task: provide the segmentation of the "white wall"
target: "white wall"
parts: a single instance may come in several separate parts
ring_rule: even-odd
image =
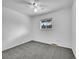
[[[29,36],[31,35],[29,35],[31,27],[30,26],[30,18],[29,17],[22,14],[16,11],[3,7],[3,12],[2,19],[3,17],[2,21],[2,25],[3,29],[2,27],[3,30],[2,35],[3,35],[2,39],[3,45],[2,43],[3,47],[2,45],[3,50],[13,47],[22,43],[23,42],[29,41],[28,35]],[[28,39],[27,40],[27,38],[28,38]]]
[[[72,49],[74,53],[75,57],[76,55],[76,1],[74,0],[74,4],[72,10]]]
[[[71,20],[72,21],[71,17],[72,19],[71,14],[72,11],[71,8],[67,8],[69,9],[65,9],[53,12],[46,14],[35,16],[31,18],[33,28],[32,26],[33,30],[32,31],[33,38],[31,39],[34,40],[42,42],[49,43],[49,44],[54,43],[59,45],[65,47],[71,48],[72,47],[71,43],[72,39],[71,33],[72,35],[71,31],[72,27],[71,29],[72,24]],[[50,31],[46,31],[45,33],[45,31],[41,31],[40,28],[40,20],[44,18],[49,18],[52,17],[55,19],[55,30]]]

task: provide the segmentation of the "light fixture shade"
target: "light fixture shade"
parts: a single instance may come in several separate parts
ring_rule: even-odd
[[[34,8],[34,12],[37,12],[38,11],[37,8]]]

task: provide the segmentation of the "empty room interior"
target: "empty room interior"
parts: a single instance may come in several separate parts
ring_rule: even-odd
[[[2,59],[76,59],[76,32],[75,27],[76,29],[75,22],[76,24],[75,11],[75,0],[2,0]]]

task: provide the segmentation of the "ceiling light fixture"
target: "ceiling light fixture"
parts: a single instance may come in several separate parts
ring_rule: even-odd
[[[35,13],[39,11],[39,12],[42,11],[46,10],[45,5],[44,5],[38,0],[27,0],[29,1],[25,0],[24,1],[24,2],[26,5],[26,7],[28,7],[32,9]]]
[[[34,2],[33,5],[34,12],[36,12],[41,9],[39,5],[37,4],[39,3]]]
[[[35,8],[34,11],[35,12],[39,11]]]

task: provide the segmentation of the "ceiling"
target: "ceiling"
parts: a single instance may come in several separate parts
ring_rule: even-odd
[[[22,0],[2,0],[2,2],[3,4],[2,5],[3,7],[9,8],[24,14],[32,16],[32,15],[37,15],[38,14],[46,13],[50,11],[56,10],[61,8],[64,8],[64,7],[69,7],[72,3],[73,0],[39,0],[39,3],[40,3],[45,6],[44,6],[46,9],[45,10],[42,10],[35,13],[34,10],[32,8],[26,7],[26,3],[23,2]],[[33,1],[33,0],[26,0],[26,1]],[[18,3],[18,1],[20,2]],[[24,0],[25,1],[25,0]]]

